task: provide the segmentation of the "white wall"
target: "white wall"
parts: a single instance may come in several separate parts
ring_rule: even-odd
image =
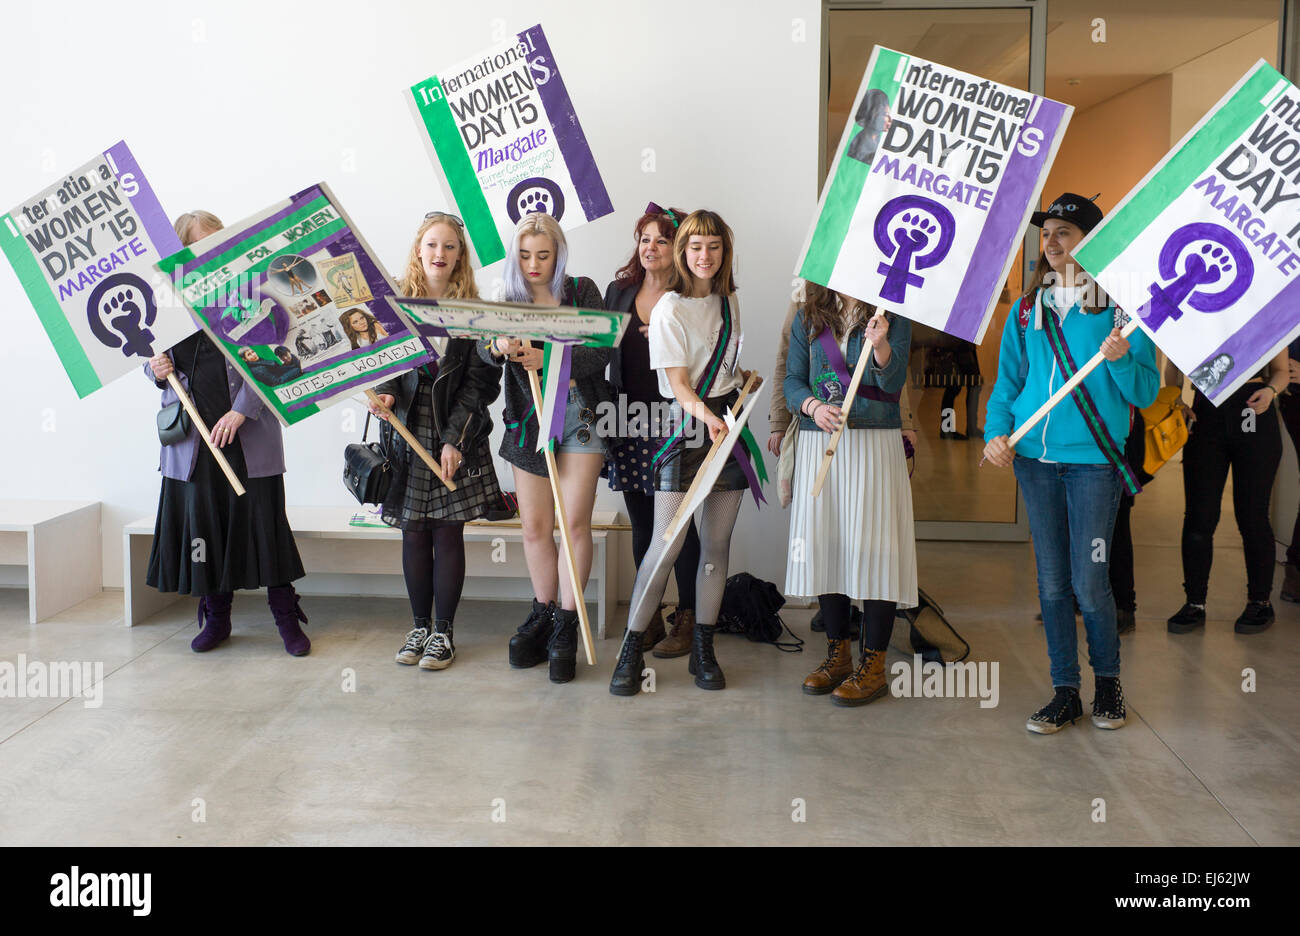
[[[7,129],[0,185],[0,206],[12,206],[119,139],[125,137],[170,216],[202,206],[233,222],[321,179],[329,183],[391,270],[398,271],[423,213],[447,206],[400,92],[404,87],[488,45],[503,33],[542,22],[617,212],[572,234],[570,271],[605,284],[630,253],[631,227],[647,201],[718,210],[736,229],[748,366],[770,374],[795,259],[816,204],[820,4],[815,0],[668,0],[642,5],[587,0],[455,3],[256,2],[134,3],[128,7],[76,0],[39,5],[29,0],[6,14],[5,94],[0,100],[0,125]],[[146,379],[127,377],[79,402],[8,263],[0,264],[0,307],[6,327],[0,350],[0,399],[4,399],[0,474],[5,496],[102,500],[105,584],[121,585],[121,527],[155,508],[159,487],[154,417],[159,396]],[[342,447],[360,431],[359,408],[347,403],[286,431],[289,503],[351,505],[340,481]],[[732,566],[783,584],[787,517],[778,509],[756,510],[745,506],[733,541]],[[598,507],[621,510],[622,498],[603,488]],[[486,293],[500,268],[488,268],[479,278]],[[755,434],[762,443],[767,434],[764,404]],[[654,172],[643,171],[646,148],[653,149]]]

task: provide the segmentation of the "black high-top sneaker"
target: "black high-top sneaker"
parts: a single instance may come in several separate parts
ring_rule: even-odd
[[[455,653],[452,622],[439,620],[434,622],[433,632],[429,635],[419,662],[420,669],[438,670],[447,668],[453,661]]]
[[[534,598],[531,612],[525,621],[511,637],[509,643],[509,663],[512,668],[529,668],[547,660],[547,642],[553,623],[552,618],[555,608],[554,602],[544,604]]]
[[[1267,630],[1272,624],[1275,618],[1273,607],[1269,601],[1249,601],[1243,612],[1235,622],[1234,631],[1239,634],[1255,634]]]
[[[709,690],[725,689],[725,677],[715,657],[713,644],[716,627],[697,623],[694,631],[692,648],[688,666],[689,673],[695,677],[695,683],[698,688]]]
[[[1126,724],[1126,711],[1121,684],[1118,677],[1095,676],[1095,696],[1092,705],[1091,720],[1096,727],[1106,729],[1116,729]]]
[[[1084,715],[1079,690],[1073,687],[1057,686],[1052,700],[1028,719],[1026,727],[1029,731],[1042,734],[1054,734]]]
[[[632,696],[640,693],[642,676],[645,666],[643,647],[644,632],[628,631],[625,635],[618,662],[611,679],[610,690],[611,694],[622,696]]]
[[[1182,608],[1167,620],[1167,629],[1169,633],[1182,634],[1188,633],[1199,627],[1204,627],[1206,619],[1205,605],[1197,606],[1189,602],[1184,604]]]
[[[553,615],[554,621],[547,647],[549,662],[549,680],[556,683],[563,683],[574,680],[576,673],[577,640],[576,635],[579,619],[577,611],[555,608]]]
[[[413,627],[406,636],[404,645],[395,656],[396,662],[408,665],[419,663],[424,647],[432,628],[430,618],[414,618]]]

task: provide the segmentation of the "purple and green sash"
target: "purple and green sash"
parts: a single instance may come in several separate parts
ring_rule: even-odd
[[[768,478],[760,448],[747,424],[741,431],[741,444],[733,447],[731,453],[744,473],[756,504],[766,503],[760,487]],[[733,332],[733,326],[728,299],[724,296],[722,300],[722,322],[717,341],[704,371],[694,387],[697,395],[703,402],[715,383],[725,360],[727,347]],[[652,467],[657,468],[667,455],[682,443],[682,436],[687,420],[694,418],[683,411],[682,422],[663,444],[652,459]]]
[[[1137,495],[1142,489],[1135,473],[1124,457],[1123,448],[1117,445],[1108,430],[1086,385],[1081,381],[1071,395],[1098,447],[1119,474],[1129,495]],[[1077,369],[1054,311],[1049,311],[1042,316],[1049,343],[1057,365],[1068,382]]]
[[[829,328],[823,328],[816,340],[817,340],[846,392],[851,382],[851,375],[843,353]],[[889,393],[877,386],[860,383],[857,394],[876,401],[897,403],[901,398],[901,392]],[[871,353],[864,336],[863,347],[859,354]]]

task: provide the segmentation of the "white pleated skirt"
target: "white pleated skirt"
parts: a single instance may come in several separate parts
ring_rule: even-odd
[[[887,600],[907,609],[918,605],[915,536],[912,497],[901,434],[898,429],[845,429],[820,496],[812,498],[811,489],[830,439],[829,432],[801,430],[797,437],[785,593],[790,596],[811,597],[838,592],[856,600]]]

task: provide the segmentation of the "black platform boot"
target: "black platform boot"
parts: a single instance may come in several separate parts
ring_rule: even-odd
[[[547,660],[547,642],[553,622],[552,618],[555,608],[554,602],[544,604],[534,599],[531,613],[515,634],[511,636],[509,643],[509,663],[512,668],[529,668]]]
[[[576,671],[578,611],[556,608],[553,615],[554,622],[547,646],[549,661],[549,677],[552,682],[563,683],[574,680]]]
[[[714,654],[713,640],[716,627],[697,623],[694,632],[692,649],[688,667],[689,673],[695,677],[695,683],[698,688],[709,690],[719,690],[725,688],[725,678]]]
[[[625,635],[618,662],[610,683],[610,694],[622,696],[632,696],[640,693],[642,674],[645,668],[645,662],[643,654],[643,644],[645,632],[628,631]]]

